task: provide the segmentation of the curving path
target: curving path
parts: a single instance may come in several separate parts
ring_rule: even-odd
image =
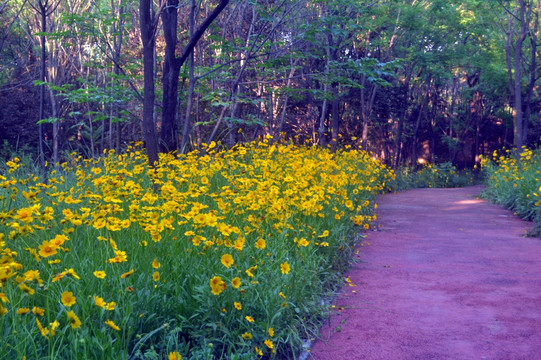
[[[324,360],[376,359],[387,360],[416,359],[459,360],[480,359],[503,360],[541,360],[541,239],[523,237],[531,225],[514,217],[511,212],[477,199],[482,187],[475,186],[456,189],[421,189],[386,195],[379,198],[378,219],[378,231],[370,232],[363,242],[357,255],[360,260],[347,274],[354,286],[345,286],[334,301],[335,307],[330,318],[320,331],[320,338],[311,349],[307,359]]]

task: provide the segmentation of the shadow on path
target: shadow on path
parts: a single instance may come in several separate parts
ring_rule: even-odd
[[[320,331],[321,339],[315,342],[307,359],[324,360],[369,359],[395,360],[406,359],[447,359],[536,360],[541,358],[541,239],[523,237],[532,225],[516,218],[509,212],[477,198],[482,188],[476,186],[456,189],[419,189],[381,196],[378,200],[378,231],[368,233],[358,254],[359,262],[346,274],[355,286],[345,286],[335,300],[333,314]]]

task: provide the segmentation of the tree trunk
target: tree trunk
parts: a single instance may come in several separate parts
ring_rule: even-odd
[[[536,5],[536,10],[532,12],[530,7],[530,13],[532,13],[534,17],[534,22],[532,31],[529,32],[530,41],[531,45],[529,74],[530,76],[526,94],[526,104],[524,115],[524,122],[522,136],[522,143],[527,146],[528,142],[528,132],[532,109],[532,99],[535,87],[536,87],[538,63],[537,60],[537,46],[539,22],[540,0],[537,0]]]
[[[325,147],[327,145],[326,132],[325,120],[327,116],[327,112],[328,100],[325,98],[323,102],[321,110],[319,126],[318,130],[319,144],[321,147]],[[326,83],[324,86],[324,91],[326,94],[328,86]]]
[[[193,51],[195,46],[206,30],[214,20],[228,4],[230,0],[222,0],[197,29],[190,38],[190,40],[179,57],[174,56],[177,42],[177,16],[179,0],[167,0],[167,6],[162,13],[162,18],[164,34],[166,45],[163,72],[163,104],[161,141],[160,145],[161,151],[173,151],[178,149],[178,125],[176,120],[177,97],[179,74],[182,66]]]
[[[422,118],[422,114],[424,109],[425,102],[419,107],[417,118],[414,129],[413,133],[412,142],[412,151],[411,166],[416,166],[417,160],[417,138],[418,130],[419,130]]]
[[[191,129],[191,119],[190,117],[193,105],[194,92],[195,82],[195,76],[194,72],[195,64],[195,60],[194,51],[190,54],[189,69],[189,79],[188,96],[184,124],[182,132],[182,140],[180,149],[181,153],[185,153]],[[196,7],[195,0],[192,0],[191,8],[190,13],[190,37],[192,39],[195,28],[195,11]]]
[[[178,149],[178,124],[176,120],[177,110],[178,83],[181,65],[176,60],[175,52],[177,43],[177,30],[178,24],[177,17],[179,0],[168,0],[166,8],[162,12],[162,16],[163,30],[165,42],[165,53],[163,67],[163,101],[161,133],[160,151],[165,152],[174,151]]]
[[[331,85],[331,90],[333,98],[331,106],[332,122],[332,128],[331,151],[332,153],[336,152],[338,144],[339,131],[340,123],[340,110],[339,91],[337,82]]]
[[[151,15],[151,0],[140,0],[140,25],[143,49],[144,76],[143,105],[143,132],[149,165],[152,167],[158,162],[158,146],[154,121],[154,102],[155,98],[154,77],[154,50],[155,46],[154,25],[154,16]]]
[[[41,29],[42,35],[40,35],[41,53],[40,65],[41,65],[40,79],[42,83],[40,86],[40,97],[39,120],[44,119],[45,115],[45,84],[43,84],[46,80],[46,59],[47,55],[46,48],[46,43],[44,34],[47,30],[47,18],[45,5],[40,1],[39,4],[41,19]],[[43,125],[41,122],[39,125],[39,151],[40,165],[44,174],[45,172],[44,140],[44,134]]]
[[[512,22],[516,18],[513,16],[508,16],[508,29],[506,45],[506,57],[508,68],[508,74],[511,92],[513,96],[514,104],[513,121],[514,147],[520,152],[523,145],[523,127],[524,123],[523,108],[522,81],[522,77],[523,71],[522,67],[523,45],[529,30],[529,21],[526,20],[526,9],[527,5],[524,0],[518,0],[517,3],[519,10],[518,20],[520,23],[520,31],[514,45],[513,60],[512,65],[510,55],[513,47],[511,39],[513,35],[512,26]],[[514,69],[514,75],[512,71]]]

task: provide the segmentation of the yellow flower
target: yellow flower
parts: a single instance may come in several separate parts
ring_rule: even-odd
[[[226,285],[219,276],[214,276],[210,281],[211,292],[215,295],[218,295],[226,289]]]
[[[242,307],[241,303],[237,302],[234,302],[234,305],[237,310],[242,310]]]
[[[99,271],[95,271],[94,270],[93,275],[96,277],[100,279],[102,279],[106,277],[106,275],[105,271],[101,271],[101,270]]]
[[[273,328],[269,328],[268,331],[270,337],[274,337],[274,330]]]
[[[154,271],[152,276],[153,280],[154,281],[156,282],[160,280],[160,273],[158,271]]]
[[[82,323],[81,322],[77,315],[72,311],[68,311],[67,314],[71,327],[74,329],[80,328]]]
[[[221,258],[221,262],[226,268],[230,268],[233,263],[234,263],[234,259],[233,259],[232,255],[228,254],[223,254]]]
[[[31,311],[30,310],[29,308],[19,308],[16,312],[16,314],[23,315],[24,315]]]
[[[127,256],[125,252],[123,251],[118,250],[114,250],[116,255],[114,258],[111,258],[106,261],[109,263],[117,263],[126,262],[127,260]]]
[[[161,265],[157,260],[157,259],[156,257],[153,261],[152,266],[155,269],[157,269],[161,267]]]
[[[48,337],[49,331],[47,328],[44,328],[38,318],[36,318],[36,323],[40,332],[43,337]]]
[[[253,336],[252,335],[251,333],[247,332],[246,332],[241,335],[243,339],[247,340],[251,340]]]
[[[329,231],[327,230],[325,230],[322,234],[317,237],[321,238],[329,236]]]
[[[128,277],[134,273],[134,269],[131,269],[131,270],[125,273],[121,274],[121,279],[124,279]]]
[[[10,302],[8,298],[4,293],[0,293],[0,300],[4,303],[8,303]],[[38,278],[39,276],[39,271],[38,273]]]
[[[268,339],[267,338],[264,342],[266,346],[270,349],[273,349],[274,346],[272,340]]]
[[[64,306],[70,307],[76,303],[76,298],[73,294],[73,292],[67,291],[66,291],[62,293],[61,297],[61,301]]]
[[[37,307],[33,307],[32,309],[32,313],[35,315],[40,316],[44,316],[45,312],[46,311],[42,308]]]
[[[168,360],[181,360],[182,358],[181,354],[179,352],[175,351],[176,352],[170,352],[168,356]]]
[[[19,284],[19,288],[24,292],[29,295],[33,295],[35,292],[36,291],[32,288],[28,286],[24,283],[20,283],[22,284]]]
[[[43,241],[43,243],[38,247],[39,249],[39,255],[44,258],[47,257],[57,254],[57,246],[56,246],[51,242],[47,241]]]
[[[238,236],[240,237],[236,240],[235,241],[233,247],[237,250],[242,251],[244,246],[245,240],[245,239],[246,238]]]
[[[51,244],[57,247],[58,247],[62,246],[65,242],[66,241],[70,239],[66,236],[61,234],[59,234],[55,236],[55,238],[50,241]]]
[[[117,304],[115,303],[117,302],[110,302],[106,304],[105,309],[109,311],[110,311],[114,310]]]
[[[52,323],[50,323],[50,332],[51,336],[53,336],[55,335],[55,331],[60,325],[60,323],[56,320]]]
[[[260,239],[257,240],[255,244],[256,248],[261,249],[265,249],[266,245],[266,244],[265,240],[260,238]]]
[[[94,296],[94,300],[95,304],[96,305],[102,308],[106,308],[104,307],[108,304],[104,301],[104,299],[98,296]]]
[[[65,269],[64,273],[67,275],[69,275],[73,277],[78,280],[80,280],[80,278],[72,268],[68,269]]]
[[[236,289],[240,287],[241,285],[241,279],[238,277],[236,277],[232,279],[232,287]]]
[[[105,324],[108,326],[112,329],[118,331],[121,329],[111,320],[107,320],[106,319]]]
[[[248,276],[253,278],[254,276],[253,271],[257,269],[257,265],[256,265],[252,267],[251,267],[245,271]]]
[[[245,319],[249,322],[253,322],[256,321],[252,318],[254,317],[249,316],[245,316]]]
[[[284,274],[288,274],[290,271],[290,266],[288,262],[287,261],[281,264],[280,265],[280,269],[283,275]]]

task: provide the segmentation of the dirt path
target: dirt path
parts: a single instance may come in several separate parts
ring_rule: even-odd
[[[476,199],[482,187],[470,187],[459,189],[420,189],[382,196],[379,200],[378,225],[380,231],[370,232],[358,254],[360,260],[347,275],[355,286],[345,286],[334,302],[336,306],[330,319],[321,330],[321,340],[316,341],[307,359],[324,360],[377,359],[385,360],[416,359],[454,359],[541,360],[541,239],[522,237],[531,225],[514,218],[510,212]]]

